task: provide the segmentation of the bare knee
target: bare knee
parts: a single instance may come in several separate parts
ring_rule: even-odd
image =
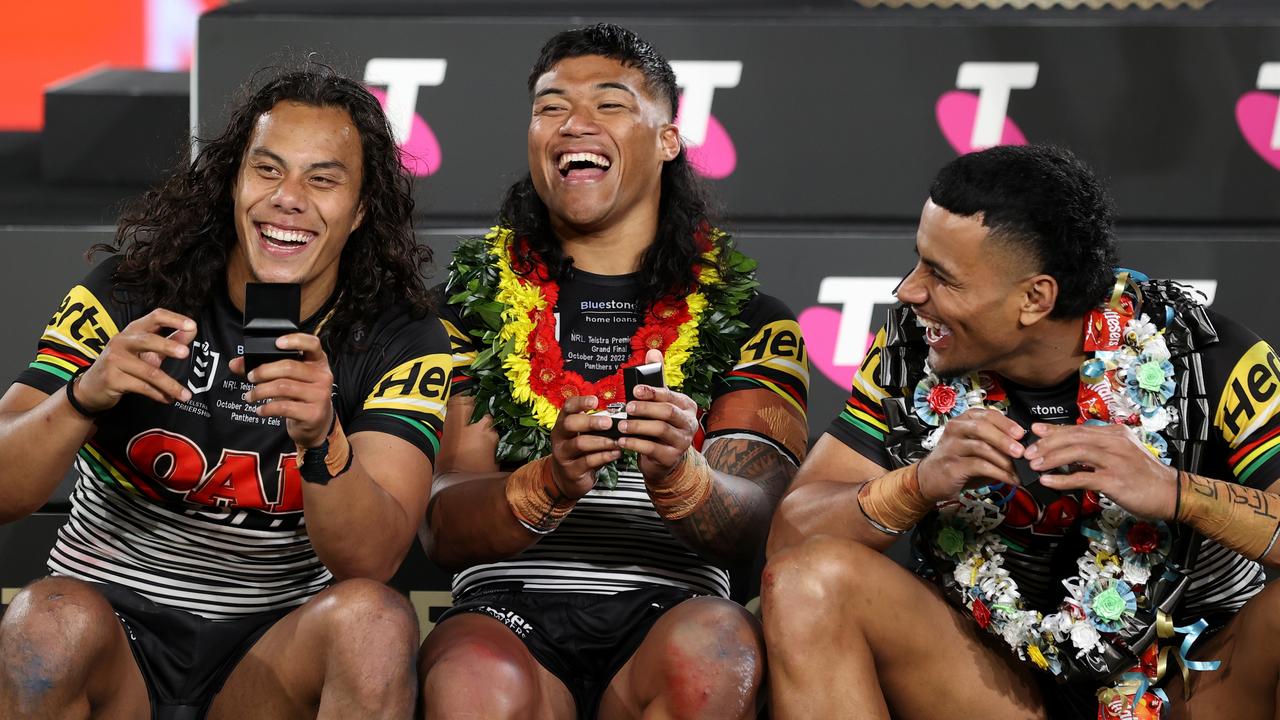
[[[0,622],[0,657],[5,661],[0,666],[0,693],[14,693],[12,699],[19,708],[39,708],[55,690],[64,697],[82,692],[87,678],[87,668],[101,658],[115,639],[117,619],[109,603],[87,583],[69,578],[54,577],[36,581],[17,595]]]
[[[799,648],[808,647],[834,626],[846,627],[857,620],[857,612],[868,598],[873,597],[886,566],[894,562],[874,550],[855,542],[831,537],[816,537],[772,557],[763,572],[761,588],[761,607],[765,633],[771,653],[785,650],[790,644]]]
[[[534,717],[539,704],[536,662],[505,627],[476,629],[480,616],[460,615],[438,626],[424,644],[421,656],[422,696],[427,718],[470,717],[507,718]]]
[[[328,658],[326,664],[326,684],[334,674],[341,673],[343,684],[358,695],[375,698],[394,693],[413,692],[418,631],[416,614],[406,598],[387,586],[371,580],[354,579],[338,583],[317,597],[312,611],[322,624]]]
[[[758,624],[746,610],[732,602],[716,598],[697,598],[681,604],[673,612],[680,613],[676,623],[663,631],[662,663],[664,705],[670,716],[677,718],[697,718],[713,712],[718,716],[743,717],[754,714],[757,693],[764,673],[764,647]]]

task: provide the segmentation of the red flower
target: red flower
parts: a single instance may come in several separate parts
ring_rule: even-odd
[[[954,387],[946,384],[938,384],[929,390],[927,401],[930,408],[936,413],[941,415],[949,413],[956,406],[957,392]]]
[[[990,611],[982,601],[975,599],[972,606],[972,614],[976,623],[978,624],[980,628],[985,629],[990,625],[991,619],[991,615]]]
[[[1152,524],[1145,522],[1136,522],[1128,532],[1127,540],[1132,549],[1138,553],[1146,554],[1156,550],[1159,545],[1159,532]]]

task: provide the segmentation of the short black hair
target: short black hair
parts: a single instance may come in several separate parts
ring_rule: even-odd
[[[645,76],[649,92],[655,97],[665,100],[669,106],[671,118],[675,118],[678,108],[679,94],[675,74],[668,61],[649,43],[630,30],[615,24],[602,23],[591,26],[563,31],[553,36],[544,44],[528,78],[528,88],[531,98],[538,79],[563,59],[587,56],[599,56],[616,60],[624,66],[639,70]]]
[[[991,230],[989,237],[1023,247],[1040,271],[1053,277],[1059,284],[1059,296],[1050,317],[1061,319],[1081,316],[1100,302],[1113,281],[1118,256],[1114,228],[1114,203],[1091,169],[1069,150],[1049,145],[1001,146],[963,155],[941,168],[929,189],[932,203],[956,215],[968,217],[981,213],[983,225]]]

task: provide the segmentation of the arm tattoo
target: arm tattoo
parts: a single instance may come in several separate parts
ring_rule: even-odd
[[[789,458],[767,442],[746,438],[734,437],[710,440],[704,454],[710,467],[715,471],[714,485],[709,499],[688,518],[668,523],[677,537],[696,552],[717,561],[737,564],[752,561],[764,543],[773,513],[797,469]]]

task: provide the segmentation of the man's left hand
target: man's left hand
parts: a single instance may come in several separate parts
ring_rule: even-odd
[[[1150,519],[1169,520],[1175,516],[1177,497],[1177,470],[1164,464],[1149,450],[1141,445],[1131,429],[1120,425],[1094,426],[1035,423],[1031,431],[1042,438],[1029,446],[1024,455],[1033,470],[1041,472],[1040,481],[1046,487],[1060,491],[1079,489],[1092,490],[1104,494],[1131,514]],[[1062,466],[1082,467],[1078,471],[1062,474],[1050,472]]]
[[[264,417],[282,417],[286,419],[287,432],[296,445],[303,448],[318,447],[328,434],[332,423],[334,410],[332,401],[333,375],[326,355],[317,336],[303,333],[295,333],[279,337],[275,347],[284,350],[299,350],[304,354],[301,360],[292,359],[280,360],[261,365],[250,373],[248,379],[256,385],[244,398],[249,402],[268,401],[257,408],[258,415]],[[231,371],[238,373],[243,372],[243,357],[231,360]]]
[[[634,390],[636,398],[629,401],[626,410],[629,419],[621,421],[619,429],[624,435],[619,441],[619,447],[635,451],[639,457],[639,466],[647,485],[661,485],[671,472],[683,459],[698,429],[697,406],[690,397],[668,388],[639,385]],[[649,350],[645,362],[661,361],[661,354],[655,350]]]

